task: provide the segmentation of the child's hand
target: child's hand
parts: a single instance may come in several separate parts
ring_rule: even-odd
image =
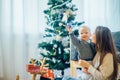
[[[84,60],[79,60],[79,65],[83,67],[88,69],[89,68],[91,64]]]
[[[67,29],[69,33],[72,33],[72,28],[70,26],[66,26],[66,30]]]
[[[88,68],[82,68],[82,71],[87,74],[89,75],[91,73],[88,72]]]

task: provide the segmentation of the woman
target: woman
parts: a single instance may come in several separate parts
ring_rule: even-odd
[[[107,27],[99,26],[98,26],[95,31],[94,35],[93,36],[94,39],[93,39],[96,46],[96,50],[97,52],[94,58],[93,63],[92,65],[86,61],[84,60],[79,60],[79,65],[83,67],[84,67],[84,71],[86,74],[90,74],[91,76],[89,80],[117,80],[118,66],[116,55],[116,50],[112,37],[111,32]]]

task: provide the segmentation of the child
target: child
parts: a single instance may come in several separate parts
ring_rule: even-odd
[[[84,26],[80,27],[79,32],[79,40],[77,37],[76,38],[72,32],[72,28],[68,26],[66,28],[69,32],[70,38],[72,43],[77,49],[79,57],[79,59],[81,59],[89,61],[93,60],[95,53],[94,45],[90,40],[91,32],[90,34],[90,29],[86,26]],[[71,59],[72,60],[79,60],[75,58],[78,58],[74,56],[78,54],[76,53],[74,54],[70,53],[72,54]]]
[[[90,40],[91,32],[90,34],[90,29],[86,26],[84,26],[80,27],[79,32],[79,39],[76,37],[75,36],[72,32],[72,28],[68,26],[66,28],[69,32],[70,38],[73,45],[70,47],[72,48],[71,52],[72,50],[71,55],[71,60],[72,60],[76,61],[75,66],[78,62],[78,58],[81,59],[89,61],[92,61],[94,57],[95,53],[95,50],[94,45]],[[83,80],[87,80],[88,77],[90,77],[85,74],[83,73],[82,72],[81,77]],[[76,50],[75,49],[77,49],[77,53]],[[75,47],[72,46],[74,45]],[[72,49],[74,48],[74,50]],[[79,58],[78,56],[79,54]]]

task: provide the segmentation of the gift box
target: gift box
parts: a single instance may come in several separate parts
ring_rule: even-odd
[[[27,64],[26,67],[26,71],[32,73],[32,74],[36,73],[40,73],[40,66],[39,65]]]
[[[31,73],[32,74],[41,74],[42,77],[50,79],[54,79],[54,71],[49,69],[50,68],[42,67],[38,66],[40,65],[27,64],[26,67],[26,71]]]
[[[54,79],[54,71],[49,69],[50,68],[43,68],[43,71],[47,72],[46,73],[42,75],[41,76],[45,78]]]

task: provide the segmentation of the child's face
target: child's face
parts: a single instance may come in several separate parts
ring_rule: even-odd
[[[89,29],[85,28],[80,28],[79,33],[80,39],[85,40],[83,41],[88,41],[91,35]]]

